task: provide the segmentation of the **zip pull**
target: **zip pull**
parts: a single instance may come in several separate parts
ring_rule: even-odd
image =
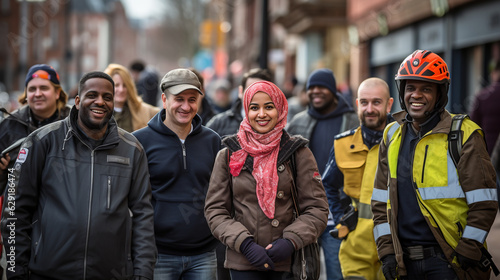
[[[111,188],[111,178],[112,177],[108,176],[107,185],[107,204],[106,209],[109,210],[110,208],[110,204]]]
[[[182,150],[183,158],[184,170],[188,169],[187,168],[186,150],[184,143],[182,143]]]

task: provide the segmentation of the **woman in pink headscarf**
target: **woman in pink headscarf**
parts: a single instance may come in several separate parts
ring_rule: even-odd
[[[247,117],[241,122],[238,134],[224,138],[223,143],[227,147],[220,151],[215,161],[205,205],[205,215],[212,232],[227,248],[225,267],[230,269],[232,279],[293,279],[290,272],[291,258],[294,251],[314,242],[321,234],[326,227],[328,212],[328,205],[325,193],[313,154],[306,146],[307,140],[299,136],[290,136],[284,129],[286,124],[288,108],[287,100],[281,90],[271,82],[259,81],[250,85],[244,93],[243,106]],[[294,181],[298,191],[298,204],[301,214],[298,219],[294,219],[292,188]],[[296,179],[292,170],[291,160],[293,154],[296,168]]]

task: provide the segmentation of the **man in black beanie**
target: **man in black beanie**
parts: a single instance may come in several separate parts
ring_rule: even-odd
[[[309,140],[309,146],[316,159],[319,171],[322,175],[328,160],[328,156],[333,144],[334,136],[342,132],[359,126],[359,121],[354,110],[340,93],[337,92],[335,78],[333,72],[329,69],[319,69],[312,72],[309,77],[306,85],[307,95],[310,101],[308,110],[298,113],[289,123],[286,128],[290,134],[298,134]],[[329,231],[338,223],[343,213],[338,213],[335,218],[329,215],[328,226],[320,238],[319,242],[322,247],[324,252],[327,280],[342,279],[338,254],[340,245],[340,241],[333,238],[329,235]]]

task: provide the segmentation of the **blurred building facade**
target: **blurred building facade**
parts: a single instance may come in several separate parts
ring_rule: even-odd
[[[488,66],[492,60],[500,58],[500,1],[482,0],[433,0],[429,1],[413,0],[349,0],[347,9],[351,47],[351,81],[353,88],[368,76],[378,76],[389,82],[392,94],[396,97],[396,92],[393,80],[401,61],[415,49],[428,49],[442,56],[449,66],[452,81],[449,96],[448,110],[454,113],[467,112],[474,94],[489,81]]]
[[[286,77],[295,76],[301,82],[305,82],[309,74],[315,69],[322,67],[331,68],[335,73],[339,90],[349,88],[355,93],[360,82],[370,76],[376,76],[386,80],[391,87],[391,93],[395,96],[394,76],[402,60],[416,49],[428,49],[441,55],[448,63],[453,78],[450,92],[448,110],[455,112],[466,112],[475,92],[482,86],[488,83],[488,65],[492,59],[498,59],[500,55],[500,1],[492,0],[295,0],[236,0],[232,1],[214,0],[210,3],[220,5],[223,1],[230,11],[228,20],[232,28],[227,36],[228,63],[230,68],[236,62],[245,70],[258,65],[262,41],[262,27],[264,23],[262,8],[268,2],[269,22],[268,68],[274,71],[276,84],[282,86]],[[396,105],[393,110],[400,109]]]
[[[108,63],[120,61],[126,65],[135,58],[137,31],[132,27],[127,18],[122,3],[118,0],[34,0],[29,1],[9,0],[0,0],[0,37],[5,39],[5,43],[0,45],[0,82],[7,92],[23,91],[24,85],[24,79],[28,69],[34,64],[43,63],[50,64],[59,72],[63,88],[68,91],[76,87],[79,79],[83,73],[93,70],[104,70]]]
[[[449,65],[452,76],[449,110],[453,112],[466,112],[475,92],[489,82],[488,65],[491,60],[500,58],[500,1],[495,0],[224,0],[160,1],[167,13],[184,16],[170,17],[170,21],[159,22],[140,33],[127,17],[121,0],[0,0],[0,37],[6,42],[0,45],[0,91],[12,92],[22,90],[24,77],[29,67],[37,63],[50,63],[60,72],[64,90],[70,91],[84,72],[105,68],[108,63],[115,62],[128,66],[135,58],[143,58],[163,73],[175,67],[194,67],[215,79],[228,78],[237,86],[242,74],[251,68],[261,66],[264,55],[267,67],[275,73],[275,83],[282,87],[287,79],[294,77],[303,84],[312,71],[322,67],[331,68],[335,74],[339,90],[351,89],[355,93],[360,82],[371,75],[383,78],[391,87],[391,93],[395,95],[394,76],[401,61],[415,49],[429,49],[441,55]]]

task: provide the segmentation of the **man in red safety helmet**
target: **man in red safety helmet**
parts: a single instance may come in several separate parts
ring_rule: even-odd
[[[386,127],[380,149],[379,160],[372,199],[375,238],[379,257],[383,264],[383,272],[386,279],[432,280],[455,279],[488,279],[492,266],[491,258],[485,248],[485,240],[497,213],[496,176],[488,155],[482,129],[468,118],[463,119],[460,127],[461,151],[458,163],[449,154],[449,138],[453,116],[445,109],[450,81],[450,76],[446,62],[435,53],[425,50],[417,50],[403,60],[395,78],[399,94],[400,105],[405,110],[392,115],[396,121]]]

